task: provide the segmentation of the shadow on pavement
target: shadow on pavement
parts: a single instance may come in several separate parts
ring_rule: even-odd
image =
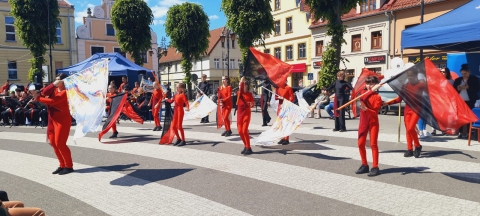
[[[405,175],[415,173],[433,173],[431,172],[426,172],[424,171],[430,169],[427,167],[399,167],[397,168],[393,168],[381,169],[380,172],[382,174],[389,174],[400,173],[401,175]]]
[[[188,147],[189,144],[189,146],[196,145],[202,145],[211,144],[212,146],[213,147],[221,143],[224,143],[222,142],[213,141],[211,142],[207,142],[198,140],[194,140],[192,141],[188,141],[186,142]]]
[[[477,159],[477,158],[469,154],[465,153],[461,151],[450,151],[439,150],[435,151],[428,151],[422,152],[421,157],[428,157],[426,158],[433,157],[439,157],[447,155],[453,155],[457,154],[459,155],[463,155],[472,159]]]
[[[134,142],[144,142],[154,140],[160,140],[160,138],[158,137],[154,137],[151,135],[139,135],[123,136],[122,137],[121,132],[119,132],[120,135],[116,138],[114,138],[118,140],[102,142],[104,144],[120,144]],[[106,137],[108,137],[109,134],[108,133]]]
[[[480,184],[480,173],[441,173],[443,174],[454,179],[462,181],[471,183]]]

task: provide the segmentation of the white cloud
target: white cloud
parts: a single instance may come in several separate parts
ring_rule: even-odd
[[[181,4],[187,1],[185,0],[161,0],[155,5],[150,7],[152,11],[152,13],[154,17],[153,25],[163,25],[165,22],[165,18],[170,7],[176,4]]]
[[[159,19],[154,19],[153,21],[153,25],[158,25],[156,24],[163,25],[165,22],[165,20]]]
[[[151,7],[152,12],[155,19],[156,19],[166,16],[167,12],[169,8],[168,7],[160,6],[156,5],[156,6]]]
[[[160,1],[159,1],[158,5],[166,7],[170,7],[176,4],[181,4],[187,1],[183,0],[162,0]]]
[[[213,15],[209,16],[210,21],[211,20],[214,20],[220,18],[216,15]]]
[[[86,17],[88,15],[87,12],[87,8],[90,8],[92,11],[93,14],[93,8],[96,6],[92,4],[87,4],[85,8],[82,11],[82,9],[77,12],[74,13],[75,17],[75,22],[78,23],[83,24],[83,17]]]

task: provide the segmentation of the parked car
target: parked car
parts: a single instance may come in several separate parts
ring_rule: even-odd
[[[385,87],[381,86],[378,91],[381,97],[383,102],[386,102],[396,98],[398,95],[396,92],[385,89]],[[382,107],[380,111],[379,110],[379,114],[387,115],[389,112],[393,112],[398,115],[399,105],[397,102],[397,104],[389,105]],[[403,101],[401,104],[401,109],[400,111],[403,116],[403,111],[405,104]]]

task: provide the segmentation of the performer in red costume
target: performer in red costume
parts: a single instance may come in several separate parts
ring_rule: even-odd
[[[221,134],[221,135],[227,137],[232,135],[232,132],[230,126],[231,126],[230,115],[233,105],[231,97],[232,89],[230,85],[230,82],[229,77],[223,75],[222,80],[222,85],[219,89],[218,94],[218,99],[222,103],[218,105],[221,106],[221,116],[218,116],[218,118],[222,118],[221,120],[225,126],[226,131]],[[222,127],[221,126],[220,124],[218,128]]]
[[[117,91],[116,86],[112,85],[111,84],[108,88],[109,91],[106,96],[106,109],[108,114],[110,114],[111,106],[111,104],[112,98],[116,96],[117,95]],[[113,134],[108,138],[116,138],[118,134],[117,128],[116,127],[116,123],[112,125]]]
[[[249,85],[245,83],[244,78],[242,76],[239,86],[237,106],[238,106],[237,125],[239,135],[243,142],[245,147],[241,153],[245,155],[253,154],[253,152],[250,146],[250,138],[248,128],[251,118],[251,109],[255,105],[253,95],[249,90]]]
[[[187,108],[186,110],[189,111],[189,105],[188,100],[185,94],[184,95],[185,88],[185,84],[183,83],[178,83],[177,86],[177,91],[173,98],[164,100],[168,103],[175,103],[174,110],[174,115],[169,130],[173,130],[174,133],[177,138],[177,140],[174,145],[175,146],[182,146],[186,145],[185,137],[183,128],[182,123],[183,125],[184,110],[183,108],[185,104]],[[163,136],[159,144],[167,144],[171,143],[171,140],[166,140]],[[179,133],[180,130],[180,135]]]
[[[286,84],[284,88],[277,88],[276,91],[275,99],[280,101],[279,102],[279,103],[277,111],[277,116],[278,116],[281,110],[281,105],[283,104],[283,100],[294,101],[294,96],[292,88]],[[277,143],[280,144],[285,145],[289,144],[289,136],[286,136]]]
[[[48,122],[47,135],[51,145],[54,149],[54,151],[59,161],[59,167],[51,174],[58,174],[62,175],[70,173],[74,171],[72,159],[70,150],[67,145],[67,141],[70,131],[72,118],[69,111],[69,107],[65,87],[62,80],[68,76],[65,74],[61,73],[58,74],[54,83],[44,88],[42,97],[35,91],[31,91],[36,101],[46,104],[48,107],[48,115],[49,117]],[[47,96],[50,98],[45,98]]]
[[[358,145],[362,164],[356,172],[358,174],[368,173],[368,176],[374,176],[379,175],[378,160],[379,155],[378,146],[378,139],[379,127],[378,112],[382,106],[382,100],[380,95],[376,91],[381,85],[377,84],[379,83],[377,76],[370,76],[365,80],[366,88],[366,94],[360,98],[361,105],[360,106],[360,118],[358,134]],[[368,132],[370,135],[370,146],[372,150],[372,155],[373,159],[372,168],[369,173],[369,168],[368,163],[366,157],[366,141]]]
[[[154,88],[153,93],[151,99],[151,105],[149,102],[148,106],[152,105],[152,114],[154,119],[155,127],[153,130],[154,131],[160,131],[162,128],[160,122],[159,114],[161,109],[162,103],[162,101],[165,96],[165,94],[160,86],[161,85],[157,82],[154,82],[153,86]]]
[[[404,110],[404,121],[406,129],[407,151],[404,155],[404,157],[409,157],[414,156],[415,158],[419,157],[421,153],[422,147],[419,142],[418,135],[416,129],[416,125],[420,117],[415,113],[421,112],[422,107],[412,107],[406,103]],[[418,80],[418,72],[412,70],[408,70],[407,75],[408,83],[403,86],[403,91],[412,98],[416,98],[421,99],[423,92],[426,87],[426,83],[422,80]],[[392,100],[385,103],[387,105],[398,103],[402,102],[402,98],[399,96]],[[415,150],[413,152],[413,145],[415,146]]]

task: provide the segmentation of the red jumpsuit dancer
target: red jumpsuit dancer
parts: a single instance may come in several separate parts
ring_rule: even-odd
[[[169,130],[173,130],[177,139],[176,144],[175,142],[174,146],[182,146],[186,145],[185,137],[183,128],[182,123],[183,125],[184,110],[183,108],[185,104],[187,108],[187,111],[189,111],[189,105],[188,100],[185,94],[184,95],[185,85],[184,83],[178,83],[177,86],[177,91],[175,96],[171,99],[166,99],[167,104],[168,103],[175,103],[174,110],[174,115]],[[163,143],[163,138],[160,143],[161,144],[169,144],[167,143]],[[180,130],[180,135],[179,133]]]
[[[116,96],[117,95],[117,91],[115,86],[110,85],[108,88],[109,91],[106,96],[106,109],[108,114],[110,114],[112,98]],[[116,123],[112,125],[113,134],[108,138],[116,138],[118,134],[118,132],[116,126],[117,123],[115,122]]]
[[[221,134],[222,136],[226,136],[227,137],[232,135],[232,132],[230,126],[231,126],[231,122],[229,118],[233,105],[231,97],[232,90],[229,79],[227,76],[223,76],[222,79],[222,84],[223,84],[220,88],[218,92],[218,99],[221,101],[222,105],[221,112],[221,116],[218,116],[218,118],[222,118],[222,120],[225,126],[226,131]]]
[[[287,85],[283,88],[277,88],[276,91],[275,99],[280,101],[279,102],[279,103],[277,111],[277,116],[278,116],[281,110],[281,105],[283,104],[283,100],[294,101],[294,96],[292,88],[289,86]],[[288,136],[286,137],[285,137],[278,142],[278,144],[286,145],[289,144],[289,136]]]
[[[381,97],[375,90],[380,87],[378,78],[375,76],[369,76],[366,80],[366,86],[367,90],[365,95],[360,98],[361,103],[360,108],[360,118],[358,134],[358,145],[362,164],[356,172],[358,174],[368,173],[368,176],[374,176],[379,175],[378,160],[379,155],[378,146],[378,140],[379,126],[378,113],[382,106],[382,101]],[[369,173],[369,168],[368,163],[366,157],[366,141],[368,133],[370,133],[370,146],[372,151],[372,155],[373,159],[372,168]]]
[[[245,147],[241,153],[241,154],[248,155],[253,153],[253,152],[250,146],[250,138],[248,128],[251,118],[251,108],[254,107],[254,101],[253,94],[247,90],[249,86],[245,87],[244,77],[243,76],[239,84],[238,98],[238,102],[237,104],[238,108],[237,123],[238,132],[243,142]]]
[[[422,147],[419,142],[418,133],[417,135],[416,127],[419,117],[416,113],[421,111],[421,108],[411,107],[406,103],[404,110],[404,121],[406,129],[407,151],[404,155],[404,157],[409,157],[413,156],[417,159],[421,153]],[[418,74],[411,70],[407,72],[408,83],[403,86],[403,92],[411,98],[416,98],[420,99],[424,90],[426,86],[425,82],[418,80]],[[388,101],[384,104],[389,105],[399,103],[403,100],[399,95],[398,97],[390,101]],[[413,151],[413,144],[415,147],[415,151]]]
[[[152,100],[152,104],[149,104],[149,106],[152,105],[152,114],[154,119],[155,127],[153,130],[154,131],[160,131],[162,128],[160,122],[159,114],[161,109],[162,103],[162,101],[164,97],[164,93],[159,83],[155,82],[154,84],[154,88],[151,100]]]
[[[70,131],[72,118],[69,111],[69,107],[65,87],[62,80],[68,76],[62,73],[56,77],[56,81],[48,86],[43,90],[44,96],[48,96],[50,98],[40,97],[36,91],[31,91],[36,101],[46,104],[48,107],[48,114],[49,118],[48,122],[47,135],[51,145],[54,149],[54,151],[59,161],[59,167],[51,174],[58,174],[62,175],[70,173],[74,171],[72,159],[70,150],[67,145],[67,141]],[[53,85],[58,87],[56,89]]]

